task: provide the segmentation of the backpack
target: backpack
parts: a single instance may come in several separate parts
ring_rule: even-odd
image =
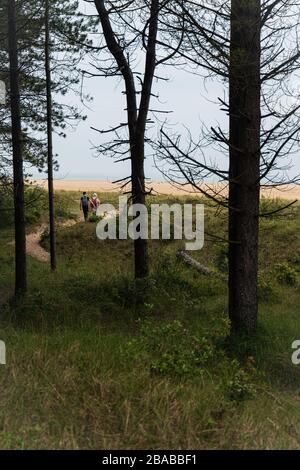
[[[83,210],[88,210],[89,208],[89,198],[88,196],[84,196],[81,198]]]

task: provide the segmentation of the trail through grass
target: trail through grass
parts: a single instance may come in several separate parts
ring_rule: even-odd
[[[291,363],[291,343],[300,337],[299,311],[300,209],[298,205],[283,218],[277,217],[262,221],[260,248],[260,321],[257,335],[228,341],[229,324],[227,319],[226,284],[223,280],[203,276],[183,264],[175,255],[184,246],[181,241],[150,242],[151,273],[148,280],[135,283],[132,277],[132,241],[98,241],[95,235],[95,224],[78,222],[74,227],[58,227],[58,273],[51,273],[48,265],[29,256],[29,292],[22,301],[7,303],[1,307],[0,338],[7,344],[7,367],[0,366],[1,397],[0,402],[0,448],[5,449],[119,449],[193,449],[300,448],[300,368]],[[11,295],[13,287],[13,246],[7,244],[12,238],[12,229],[3,228],[0,232],[0,293],[2,302]],[[227,267],[226,246],[207,237],[205,248],[194,256],[204,264],[225,274]],[[206,208],[206,231],[224,236],[226,228],[226,215]],[[78,212],[78,194],[63,194],[66,218]],[[42,244],[47,249],[48,239],[45,233]],[[110,202],[117,196],[109,194]]]

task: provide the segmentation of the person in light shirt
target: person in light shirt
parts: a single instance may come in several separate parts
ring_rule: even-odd
[[[97,195],[97,193],[94,193],[92,198],[90,202],[92,212],[97,213],[97,210],[100,205],[100,201]]]

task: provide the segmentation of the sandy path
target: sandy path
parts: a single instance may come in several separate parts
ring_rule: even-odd
[[[40,245],[41,237],[44,232],[49,226],[46,224],[42,224],[35,232],[31,233],[26,236],[26,250],[27,254],[33,257],[42,262],[50,262],[50,253],[47,251]],[[68,227],[72,226],[78,222],[75,220],[68,220],[58,225],[61,227]]]
[[[113,181],[97,180],[55,180],[54,185],[56,190],[73,191],[86,191],[91,193],[95,191],[100,193],[111,192],[119,192],[119,187],[111,182]],[[187,186],[183,187],[176,187],[167,182],[153,182],[155,181],[146,183],[148,188],[153,188],[153,194],[162,195],[171,195],[175,196],[186,195],[200,195],[200,193],[195,191],[192,187]],[[289,200],[293,200],[300,199],[300,185],[287,185],[280,188],[280,189],[268,188],[262,189],[262,195],[269,198],[277,198]],[[227,191],[222,185],[210,184],[212,185],[202,184],[203,189],[210,187],[226,195]],[[34,183],[47,189],[47,182],[44,180],[36,180]]]
[[[43,262],[49,262],[50,260],[50,255],[40,244],[41,237],[44,231],[46,230],[47,226],[45,223],[38,228],[36,232],[31,233],[26,236],[26,248],[27,254]]]
[[[31,233],[26,236],[26,250],[27,254],[42,262],[50,262],[50,253],[43,248],[40,244],[41,238],[44,231],[48,228],[48,224],[41,224],[36,231]],[[70,227],[79,222],[71,219],[57,225],[60,227]],[[116,217],[117,213],[116,211],[106,212],[104,218],[109,219],[113,217]]]

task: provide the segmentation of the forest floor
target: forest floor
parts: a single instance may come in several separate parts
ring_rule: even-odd
[[[300,205],[295,205],[283,215],[277,214],[261,220],[260,255],[260,299],[259,328],[256,336],[228,338],[229,326],[226,301],[227,287],[223,280],[201,275],[177,259],[176,254],[184,246],[182,241],[154,241],[149,244],[151,271],[148,281],[134,282],[132,274],[133,261],[131,241],[97,240],[94,223],[76,223],[71,226],[58,228],[58,272],[52,273],[47,264],[28,255],[29,289],[25,298],[2,305],[0,323],[0,339],[7,343],[7,366],[0,366],[0,448],[5,449],[235,449],[300,449],[300,366],[292,365],[292,342],[300,338]],[[13,292],[14,262],[11,228],[3,227],[0,231],[0,302],[7,301]],[[204,265],[226,274],[227,265],[226,246],[207,236],[204,249],[192,255]],[[225,213],[206,206],[206,232],[225,236],[227,219]],[[58,214],[66,219],[78,216],[78,193],[59,194],[59,203],[69,201],[69,209],[59,207]],[[280,202],[262,200],[262,213],[269,213],[277,209]],[[159,199],[165,202],[189,202],[187,198],[171,196]],[[27,225],[29,234],[45,221],[36,219]],[[101,201],[114,202],[118,195],[102,194]],[[48,248],[48,236],[45,232],[41,235],[43,250]]]

